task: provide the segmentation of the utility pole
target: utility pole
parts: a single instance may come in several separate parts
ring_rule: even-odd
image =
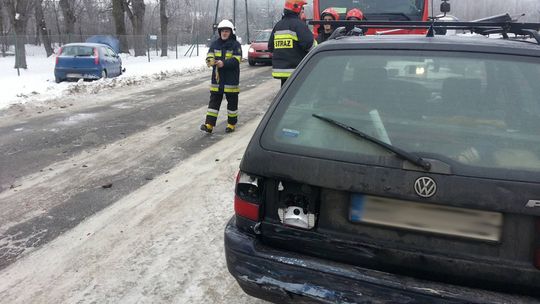
[[[220,0],[217,0],[216,7],[214,22],[213,27],[213,35],[214,35],[217,29],[218,12]]]
[[[247,0],[245,0],[245,5],[246,17],[246,21],[247,37],[247,43],[251,42],[250,41],[249,24],[249,19],[248,8],[248,4]]]
[[[236,0],[233,0],[233,23],[236,27]]]
[[[270,28],[274,27],[273,26],[273,20],[270,19],[270,9],[269,0],[267,0],[267,17],[269,20],[270,24]]]

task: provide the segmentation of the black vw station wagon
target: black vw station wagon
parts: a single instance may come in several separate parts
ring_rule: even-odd
[[[463,36],[374,36],[342,37],[321,44],[307,56],[273,102],[256,131],[242,159],[235,189],[235,214],[225,229],[225,247],[228,269],[247,294],[278,303],[540,303],[540,93],[540,46],[536,40],[505,39],[494,39],[479,35]]]

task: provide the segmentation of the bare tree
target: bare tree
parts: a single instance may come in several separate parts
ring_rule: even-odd
[[[3,27],[3,3],[4,2],[0,1],[0,35],[3,35],[4,32]]]
[[[54,52],[51,46],[51,43],[48,31],[43,12],[43,0],[35,0],[35,7],[34,5],[35,13],[35,17],[37,25],[41,38],[41,40],[44,46],[46,53],[47,57],[50,57]]]
[[[53,8],[52,6],[53,13],[54,11],[54,16],[56,28],[57,30],[57,34],[60,35],[62,34],[59,19],[58,14],[58,10],[55,3],[56,3],[55,1],[51,1]]]
[[[20,68],[27,69],[26,55],[25,44],[26,32],[32,1],[30,0],[3,0],[8,12],[10,22],[15,31],[15,41],[16,39],[15,48],[16,55],[15,62],[15,68]]]
[[[65,31],[68,36],[68,42],[71,42],[72,36],[74,35],[75,31],[75,25],[76,19],[73,5],[70,3],[73,1],[67,0],[60,0],[59,3],[60,8],[61,8],[64,19]]]
[[[146,6],[145,5],[144,0],[124,0],[124,8],[132,24],[133,29],[135,37],[135,43],[134,47],[135,51],[135,56],[145,56],[146,54],[145,44],[144,27],[144,18]]]
[[[6,55],[6,48],[7,48],[5,39],[4,34],[5,34],[4,29],[3,11],[4,7],[4,4],[1,0],[0,2],[0,37],[2,38],[1,45],[1,49],[2,57],[5,57]]]
[[[161,36],[161,56],[165,58],[168,54],[168,21],[169,19],[167,15],[167,0],[160,0],[160,14]]]
[[[116,34],[120,42],[120,53],[129,53],[129,47],[128,43],[127,36],[125,21],[125,10],[123,4],[124,0],[112,0],[112,14],[115,25]]]

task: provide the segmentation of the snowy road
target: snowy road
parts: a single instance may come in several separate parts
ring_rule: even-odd
[[[254,129],[279,87],[279,82],[270,79],[268,67],[249,68],[243,67],[240,103],[240,122],[238,131],[225,137],[223,114],[215,134],[208,136],[196,130],[205,115],[208,96],[207,73],[178,77],[136,88],[122,88],[90,96],[75,95],[37,108],[27,107],[21,112],[12,110],[0,113],[0,150],[0,186],[0,303],[259,303],[242,292],[226,269],[223,251],[223,228],[233,212],[232,187],[240,159]]]

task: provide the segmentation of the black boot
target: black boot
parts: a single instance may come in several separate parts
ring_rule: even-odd
[[[228,124],[225,130],[226,133],[230,133],[234,132],[235,128],[235,125],[229,124]]]
[[[209,124],[203,124],[200,126],[200,130],[205,132],[208,133],[212,133],[213,129],[213,126]]]

